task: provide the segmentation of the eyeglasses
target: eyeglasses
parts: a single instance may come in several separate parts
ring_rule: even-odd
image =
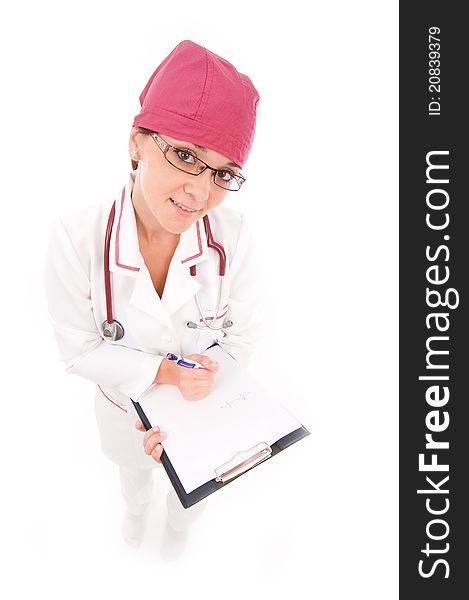
[[[207,168],[213,171],[213,180],[216,185],[229,191],[238,191],[246,180],[243,175],[233,173],[229,168],[219,169],[215,169],[200,159],[196,157],[190,149],[180,148],[175,147],[167,142],[156,133],[152,133],[151,136],[164,155],[167,161],[173,166],[179,170],[192,175],[197,176],[204,172]]]

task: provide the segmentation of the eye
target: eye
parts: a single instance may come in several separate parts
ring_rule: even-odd
[[[224,181],[227,182],[231,181],[234,177],[234,174],[229,170],[225,169],[223,170],[218,170],[216,173],[217,177],[218,177]]]
[[[174,151],[178,159],[187,164],[195,164],[195,158],[193,154],[187,150],[183,149],[174,149]]]

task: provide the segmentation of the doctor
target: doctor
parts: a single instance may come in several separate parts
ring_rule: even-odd
[[[203,352],[215,342],[238,361],[246,364],[259,328],[255,316],[257,270],[253,262],[251,238],[241,213],[221,205],[228,193],[239,193],[245,177],[240,173],[249,153],[254,135],[258,94],[249,78],[224,59],[187,39],[176,46],[151,76],[140,96],[141,111],[134,118],[129,141],[132,169],[124,186],[108,201],[56,219],[52,229],[45,265],[45,284],[49,313],[60,355],[68,373],[77,374],[95,383],[95,410],[103,451],[119,468],[121,487],[126,506],[123,530],[125,540],[134,546],[140,543],[153,488],[152,469],[159,464],[166,434],[156,427],[145,433],[129,399],[136,401],[153,386],[162,383],[177,385],[187,402],[201,401],[210,391],[219,369]],[[171,485],[167,498],[169,531],[184,532],[206,504],[206,500],[184,510]],[[166,359],[168,351],[201,362],[206,369],[186,369]],[[214,241],[225,249],[226,271],[220,288],[220,255],[209,246],[205,214]],[[110,308],[124,335],[110,336],[106,329]],[[107,231],[109,244],[108,270],[104,250]],[[108,295],[104,277],[110,273]]]

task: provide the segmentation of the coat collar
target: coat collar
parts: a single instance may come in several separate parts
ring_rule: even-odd
[[[131,195],[137,171],[131,171],[128,180],[116,202],[116,210],[111,235],[109,264],[111,272],[135,278],[135,286],[129,301],[136,306],[158,319],[166,325],[172,327],[171,316],[198,292],[201,286],[190,274],[190,267],[208,259],[209,255],[203,220],[198,220],[186,231],[182,233],[169,267],[162,299],[160,299],[153,286],[150,275],[140,252],[135,215]]]
[[[116,201],[116,208],[114,221],[111,234],[109,263],[111,272],[117,273],[133,277],[137,277],[140,270],[144,263],[139,246],[135,214],[131,194],[135,182],[136,170],[129,173],[127,182]],[[173,259],[179,261],[184,268],[188,270],[192,266],[208,258],[208,250],[206,237],[202,218],[192,224],[190,228],[181,234]]]

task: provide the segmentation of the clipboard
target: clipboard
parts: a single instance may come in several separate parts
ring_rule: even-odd
[[[301,427],[278,440],[269,446],[266,442],[261,442],[248,450],[241,450],[228,462],[215,469],[214,478],[189,493],[186,492],[164,449],[161,455],[161,462],[182,505],[186,509],[213,493],[232,482],[243,474],[310,434],[310,433],[302,424]],[[147,432],[152,426],[140,404],[131,399],[134,407]]]

